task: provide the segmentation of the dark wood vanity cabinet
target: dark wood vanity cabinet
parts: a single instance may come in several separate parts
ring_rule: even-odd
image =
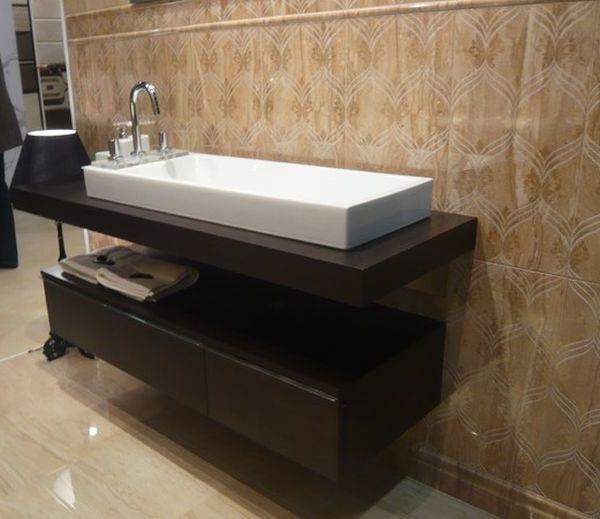
[[[337,478],[339,467],[340,408],[338,399],[280,376],[273,372],[240,362],[236,359],[209,352],[207,356],[207,379],[211,390],[209,395],[208,414],[211,418],[255,441],[307,467],[332,478]]]
[[[235,431],[329,478],[338,479],[367,457],[388,444],[413,425],[440,401],[445,323],[377,305],[381,298],[474,249],[477,221],[471,217],[433,211],[431,217],[350,250],[344,251],[87,197],[83,179],[66,182],[13,186],[10,193],[17,209],[128,240],[203,266],[197,286],[155,304],[140,304],[101,287],[65,277],[58,266],[43,272],[51,333],[111,363]]]
[[[51,332],[115,365],[240,434],[331,479],[339,479],[352,466],[384,447],[434,407],[439,402],[444,338],[443,323],[380,307],[357,309],[216,271],[205,272],[196,287],[155,304],[140,304],[101,287],[70,278],[57,267],[44,270],[43,275]]]
[[[171,332],[106,301],[76,289],[77,282],[68,284],[56,282],[61,278],[47,270],[44,274],[44,286],[51,332],[135,376],[194,409],[206,413],[206,383],[205,354],[197,341]]]

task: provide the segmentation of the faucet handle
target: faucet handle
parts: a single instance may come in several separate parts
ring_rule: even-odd
[[[131,128],[131,122],[129,121],[119,121],[112,124],[113,128],[117,131],[119,138],[122,138],[127,137],[127,132],[128,128]],[[121,136],[123,135],[124,137]]]
[[[124,125],[121,125],[117,126],[118,135],[118,139],[126,139],[128,136],[127,130],[127,126],[123,124]]]
[[[158,133],[158,139],[159,151],[161,152],[165,152],[169,149],[168,147],[167,136],[165,132],[161,129]]]
[[[118,140],[116,139],[111,139],[108,141],[109,159],[109,160],[114,161],[118,160],[122,156],[120,150],[120,145]]]

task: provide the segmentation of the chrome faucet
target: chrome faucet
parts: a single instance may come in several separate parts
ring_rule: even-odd
[[[160,110],[157,92],[154,85],[146,81],[140,81],[134,85],[130,93],[130,113],[132,129],[133,150],[131,155],[136,156],[144,154],[138,123],[137,106],[137,101],[140,93],[145,91],[149,95],[151,102],[153,111],[155,115],[160,114]]]

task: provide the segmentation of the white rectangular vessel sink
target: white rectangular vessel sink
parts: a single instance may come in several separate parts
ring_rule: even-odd
[[[298,164],[203,154],[190,154],[175,158],[119,169],[109,169],[93,166],[84,167],[85,183],[88,196],[187,217],[342,249],[349,249],[428,217],[431,212],[432,179],[403,175],[377,173]]]

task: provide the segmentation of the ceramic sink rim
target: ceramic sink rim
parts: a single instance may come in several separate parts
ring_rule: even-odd
[[[248,158],[193,153],[183,156],[117,169],[102,168],[94,165],[83,167],[86,191],[90,197],[232,227],[345,250],[353,248],[410,225],[431,215],[433,181],[428,177],[354,170]]]
[[[122,176],[147,182],[155,182],[159,184],[177,184],[219,192],[226,192],[260,199],[279,200],[328,208],[347,210],[397,193],[401,190],[412,188],[433,182],[431,178],[398,173],[364,170],[350,169],[314,164],[307,164],[232,156],[201,153],[190,153],[186,155],[149,163],[139,164],[119,169],[110,169],[92,165],[84,166],[83,171],[101,172],[103,174],[112,175],[116,178]],[[268,164],[273,167],[279,166],[286,168],[304,167],[326,171],[333,175],[339,175],[360,176],[361,181],[368,177],[382,179],[404,180],[404,184],[399,184],[389,187],[382,187],[380,191],[364,195],[347,202],[325,202],[312,199],[295,197],[291,195],[277,195],[270,193],[262,193],[249,190],[222,185],[217,185],[178,178],[168,178],[164,176],[153,176],[138,173],[148,167],[155,168],[163,164],[167,165],[174,161],[181,162],[186,159],[194,159],[199,160],[205,157],[220,159],[229,159]],[[282,176],[290,172],[282,172]]]

